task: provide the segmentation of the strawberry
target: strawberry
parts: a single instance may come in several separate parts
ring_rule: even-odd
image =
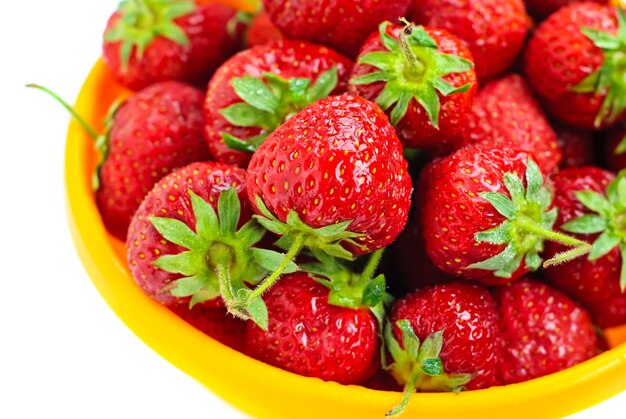
[[[34,85],[30,86],[42,89],[57,99],[75,118],[92,138],[101,158],[94,181],[96,202],[104,224],[110,233],[119,239],[124,241],[132,217],[146,195],[157,181],[174,169],[196,161],[206,160],[209,156],[203,137],[202,92],[191,86],[178,82],[165,82],[152,85],[138,92],[122,103],[113,103],[105,122],[105,132],[99,135],[62,99],[47,89]]]
[[[471,54],[459,39],[444,30],[411,25],[407,22],[404,28],[383,22],[376,33],[372,34],[363,45],[351,76],[349,91],[375,102],[386,111],[406,147],[424,147],[448,142],[457,138],[463,128],[463,115],[468,112],[477,89],[477,84]]]
[[[598,344],[594,328],[587,312],[564,294],[537,280],[529,277],[503,287],[496,288],[494,296],[498,307],[500,335],[503,341],[501,360],[498,367],[502,384],[511,384],[536,378],[568,368],[595,356],[598,352]]]
[[[395,19],[404,15],[408,8],[410,0],[381,1],[377,0],[360,0],[357,4],[351,0],[339,0],[322,4],[317,1],[311,0],[263,0],[263,6],[273,22],[286,37],[294,39],[302,39],[326,45],[350,57],[355,57],[362,43],[376,28],[381,21]]]
[[[188,165],[173,172],[159,181],[145,198],[131,223],[126,244],[131,274],[140,287],[152,298],[169,307],[187,304],[192,307],[201,302],[210,307],[223,306],[220,295],[227,305],[247,283],[253,284],[264,276],[268,269],[273,271],[282,259],[280,254],[270,250],[253,247],[263,236],[264,231],[256,221],[250,220],[251,212],[246,197],[246,172],[238,167],[222,163],[202,162]],[[267,313],[254,311],[254,304],[251,309],[251,317],[265,328],[267,324]],[[287,272],[295,270],[295,263],[287,267]]]
[[[246,353],[259,360],[301,375],[317,377],[329,381],[334,381],[344,384],[356,384],[362,382],[374,374],[378,368],[380,351],[376,320],[372,313],[366,309],[356,309],[336,306],[329,304],[329,290],[314,280],[307,273],[299,272],[286,275],[264,298],[269,312],[269,325],[266,332],[249,321],[246,333]]]
[[[530,270],[537,270],[542,264],[540,253],[543,249],[544,240],[555,240],[576,248],[555,258],[559,261],[578,256],[589,250],[589,245],[582,241],[551,230],[557,215],[557,210],[551,209],[552,197],[550,181],[544,183],[541,171],[527,153],[507,146],[495,147],[485,142],[466,147],[448,157],[434,161],[421,172],[418,191],[420,191],[418,204],[426,250],[431,260],[436,267],[447,273],[493,285],[512,281]]]
[[[626,126],[619,124],[608,132],[607,137],[604,142],[604,162],[608,168],[614,171],[619,171],[626,168]]]
[[[197,4],[193,1],[183,0],[125,0],[120,2],[118,10],[112,14],[108,21],[104,35],[103,50],[103,59],[118,81],[131,89],[138,90],[156,82],[175,80],[201,84],[205,83],[213,71],[236,50],[238,43],[235,29],[229,30],[229,22],[237,17],[235,9],[221,4]]]
[[[210,82],[204,104],[207,144],[215,160],[247,166],[252,153],[268,135],[285,121],[307,105],[332,93],[341,93],[345,91],[349,72],[352,66],[351,61],[328,48],[300,41],[290,41],[284,40],[242,51],[223,64],[216,72]]]
[[[171,307],[172,311],[187,322],[203,333],[224,344],[240,352],[244,350],[245,346],[245,339],[246,323],[230,315],[224,307],[212,307],[201,304],[195,305],[191,310],[187,304],[181,304]]]
[[[410,204],[411,180],[407,172],[407,163],[402,154],[402,148],[393,128],[380,107],[362,98],[346,94],[322,99],[303,109],[270,135],[252,157],[248,170],[248,193],[259,222],[271,232],[282,236],[276,244],[287,251],[280,266],[250,294],[241,296],[231,307],[233,312],[245,319],[249,303],[257,299],[278,280],[283,268],[306,246],[319,261],[328,255],[348,260],[383,248],[394,240],[406,224]]]
[[[552,116],[564,123],[578,128],[590,130],[605,128],[626,117],[626,87],[623,82],[622,72],[624,51],[626,47],[626,17],[621,9],[589,2],[583,2],[564,7],[552,15],[539,26],[530,40],[524,58],[524,67],[530,84]]]
[[[529,26],[529,22],[523,0],[413,0],[409,15],[411,19],[417,23],[446,30],[455,35],[466,42],[475,60],[477,75],[481,81],[493,78],[502,73],[511,66],[522,49]]]
[[[394,305],[385,332],[385,342],[394,362],[386,367],[398,382],[405,385],[404,397],[401,403],[386,415],[394,416],[403,410],[414,390],[423,391],[457,391],[464,387],[468,389],[479,389],[498,385],[497,366],[500,359],[500,345],[496,305],[488,290],[480,286],[456,282],[422,288],[401,298]]]
[[[534,17],[540,20],[544,19],[564,6],[583,1],[591,1],[602,4],[608,4],[610,0],[524,0],[529,13]]]
[[[268,14],[262,11],[254,16],[246,32],[246,43],[248,48],[284,39],[284,37],[276,25],[271,20]]]
[[[555,204],[560,210],[555,226],[563,231],[576,234],[580,239],[593,243],[588,258],[582,258],[565,263],[552,266],[546,270],[546,276],[554,283],[589,307],[608,304],[609,300],[620,297],[626,286],[626,229],[624,222],[626,215],[626,172],[616,177],[610,172],[594,167],[565,169],[554,177],[555,193]],[[546,256],[557,254],[563,250],[560,246],[551,243],[546,249]],[[602,327],[623,323],[626,318],[611,319],[606,315]]]
[[[528,86],[521,76],[513,74],[490,83],[480,90],[473,103],[471,113],[467,115],[465,138],[465,143],[475,143],[483,141],[493,144],[504,144],[509,143],[518,148],[530,152],[544,174],[556,172],[561,159],[561,155],[556,136],[543,112],[533,96]]]
[[[574,167],[592,166],[597,165],[596,141],[592,136],[591,132],[578,129],[573,129],[557,123],[553,123],[552,126],[557,137],[557,142],[563,156],[559,166],[562,169]]]

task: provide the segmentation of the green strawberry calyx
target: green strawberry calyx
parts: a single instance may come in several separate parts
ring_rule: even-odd
[[[443,78],[450,74],[467,72],[473,68],[473,62],[457,56],[440,52],[437,44],[422,26],[415,26],[402,19],[406,26],[400,34],[397,41],[386,31],[391,22],[385,21],[379,25],[380,38],[388,51],[374,51],[359,57],[358,63],[372,66],[379,70],[351,79],[350,83],[354,85],[362,85],[380,82],[385,82],[385,86],[376,99],[376,103],[387,112],[393,106],[390,116],[391,122],[395,127],[405,115],[413,98],[425,110],[432,126],[439,129],[440,97],[465,92],[471,88],[471,82],[456,88]]]
[[[618,27],[617,33],[614,35],[604,31],[585,27],[581,28],[581,32],[597,47],[602,51],[604,58],[602,66],[571,89],[579,93],[593,93],[599,95],[606,95],[593,124],[597,127],[601,127],[604,122],[613,122],[626,108],[626,80],[623,75],[626,70],[626,13],[618,6],[616,12]]]
[[[606,255],[617,247],[620,251],[621,258],[620,285],[622,292],[626,291],[626,170],[622,170],[618,175],[608,186],[604,195],[589,190],[576,192],[575,196],[584,206],[593,212],[592,214],[584,215],[565,223],[561,228],[568,232],[578,234],[600,234],[593,243],[588,256],[589,261],[594,261]]]
[[[265,73],[258,78],[249,75],[232,79],[231,84],[236,94],[243,100],[218,111],[230,124],[239,127],[256,127],[262,132],[247,139],[238,138],[227,132],[221,132],[221,136],[227,146],[234,150],[250,153],[255,152],[265,138],[286,121],[311,103],[326,97],[336,88],[338,81],[338,68],[335,66],[319,75],[313,84],[309,78],[302,78],[294,77],[287,79],[273,73]]]
[[[518,175],[506,172],[503,180],[510,197],[503,193],[485,192],[478,194],[493,206],[498,213],[505,217],[505,221],[496,227],[476,234],[474,239],[479,243],[488,243],[496,245],[506,245],[502,252],[483,261],[469,265],[467,269],[480,269],[494,271],[495,277],[510,278],[523,261],[528,269],[532,271],[539,269],[542,265],[547,266],[563,263],[589,253],[591,246],[587,243],[570,236],[552,230],[558,214],[558,208],[550,209],[553,197],[552,191],[544,185],[541,171],[533,160],[529,157],[526,172],[526,187]],[[556,256],[544,263],[540,255],[544,248],[544,240],[552,240],[573,248]]]
[[[184,47],[190,46],[190,41],[188,35],[174,20],[188,15],[195,11],[197,6],[194,1],[186,0],[123,0],[118,7],[120,18],[104,35],[104,42],[121,42],[120,55],[123,72],[127,69],[132,54],[141,59],[146,48],[152,43],[155,38],[162,37],[170,40]]]
[[[386,417],[393,417],[402,413],[408,404],[411,395],[417,390],[436,392],[450,391],[457,392],[463,390],[463,386],[474,378],[474,374],[464,373],[445,373],[443,362],[439,355],[443,346],[443,331],[438,331],[430,335],[422,343],[414,332],[408,320],[400,320],[395,323],[401,334],[401,344],[395,339],[391,322],[387,322],[384,333],[385,343],[393,361],[391,364],[384,363],[383,368],[390,372],[397,382],[405,386],[401,402],[387,413]]]
[[[154,265],[167,272],[181,275],[180,279],[174,280],[163,290],[181,298],[190,297],[190,307],[201,302],[213,299],[221,296],[229,310],[233,302],[250,290],[245,283],[256,284],[269,272],[273,271],[283,260],[282,254],[271,250],[254,247],[264,236],[265,231],[254,218],[237,230],[240,214],[240,204],[235,187],[222,192],[218,198],[217,213],[210,204],[190,190],[189,194],[195,221],[193,229],[182,221],[173,218],[151,217],[150,221],[163,238],[186,249],[178,254],[164,255],[154,261]],[[230,313],[252,320],[265,330],[268,323],[267,308],[259,297],[249,303],[246,314],[234,310]],[[295,272],[298,268],[292,261],[284,267],[284,272]]]
[[[614,152],[615,155],[618,155],[626,153],[626,134],[621,140],[619,144],[615,147]]]
[[[116,113],[124,101],[121,99],[116,100],[109,108],[106,116],[103,122],[104,128],[102,133],[98,134],[96,130],[71,106],[55,92],[43,86],[35,84],[28,84],[26,87],[38,89],[48,94],[66,109],[87,134],[94,142],[94,146],[100,157],[92,178],[92,187],[95,192],[100,188],[100,176],[101,168],[108,156],[110,132],[113,127],[114,117]]]

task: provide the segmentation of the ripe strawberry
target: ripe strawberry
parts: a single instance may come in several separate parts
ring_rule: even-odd
[[[121,2],[117,11],[110,17],[104,34],[103,59],[118,81],[131,89],[138,90],[156,82],[178,80],[201,84],[205,83],[213,71],[237,49],[238,41],[235,30],[228,31],[229,22],[235,18],[236,12],[233,8],[218,4],[197,4],[193,1],[183,0],[126,0]]]
[[[465,143],[477,143],[483,141],[493,144],[510,144],[517,148],[530,152],[542,171],[547,174],[557,171],[561,156],[556,136],[539,105],[535,100],[528,86],[521,76],[513,74],[490,83],[480,90],[473,103],[471,113],[467,115],[465,138]]]
[[[268,14],[262,11],[254,16],[246,32],[246,43],[248,48],[284,39],[284,37],[276,25],[271,20]]]
[[[604,162],[608,168],[614,171],[619,171],[626,168],[626,126],[619,124],[608,132],[607,137],[604,142]]]
[[[498,306],[500,334],[503,342],[502,358],[499,364],[499,373],[503,384],[511,384],[536,378],[568,368],[595,356],[598,352],[598,345],[594,328],[587,312],[564,294],[533,278],[526,278],[495,290],[495,299]]]
[[[429,391],[457,391],[464,387],[468,389],[479,389],[498,385],[497,367],[500,359],[500,344],[496,306],[488,290],[479,286],[456,282],[423,288],[407,295],[396,302],[392,309],[390,320],[385,331],[385,341],[394,362],[387,368],[398,382],[405,385],[404,397],[401,403],[386,415],[391,416],[398,414],[403,410],[414,390]]]
[[[114,103],[105,122],[106,131],[99,135],[66,103],[54,93],[37,85],[31,85],[50,94],[68,109],[94,141],[101,158],[94,184],[97,205],[107,230],[120,240],[124,240],[132,217],[146,195],[157,181],[174,169],[196,161],[206,160],[209,156],[203,137],[202,92],[191,86],[178,82],[165,82],[152,85],[138,92],[122,103]]]
[[[242,352],[245,347],[245,337],[246,323],[230,315],[224,307],[211,307],[203,304],[195,305],[191,310],[187,304],[181,304],[171,307],[172,311],[184,320],[205,334],[226,345],[238,351]]]
[[[278,261],[283,257],[277,252],[251,247],[263,237],[264,231],[254,220],[250,221],[251,212],[246,197],[246,174],[243,169],[222,163],[204,162],[191,164],[173,172],[158,182],[142,203],[131,223],[127,240],[128,261],[133,278],[150,297],[169,307],[188,303],[190,307],[202,302],[211,307],[222,306],[221,298],[228,304],[241,289],[246,288],[245,282],[253,284],[269,270],[274,270]],[[267,317],[254,312],[252,318],[266,328]],[[295,270],[293,263],[286,271]]]
[[[626,46],[626,32],[624,28],[626,17],[621,9],[588,2],[583,2],[564,7],[552,15],[539,26],[528,44],[524,60],[525,70],[531,85],[550,113],[562,122],[575,127],[589,130],[605,128],[624,118],[626,105],[626,88],[623,84],[622,69],[624,65],[622,52]]]
[[[404,15],[408,8],[410,0],[381,1],[377,0],[361,0],[357,2],[350,0],[340,0],[321,4],[317,1],[309,0],[263,0],[263,6],[273,22],[286,37],[294,39],[302,39],[326,45],[350,57],[355,57],[363,41],[373,32],[381,21],[395,19]]]
[[[264,139],[287,119],[309,104],[332,93],[341,93],[346,90],[347,78],[352,66],[351,61],[328,48],[300,41],[289,41],[285,40],[242,51],[223,64],[216,72],[210,82],[204,104],[207,143],[211,153],[216,160],[246,166],[252,154]]]
[[[284,276],[265,298],[269,314],[269,326],[266,332],[253,323],[248,323],[246,337],[246,353],[259,360],[301,375],[317,377],[329,381],[334,381],[344,384],[354,384],[362,382],[374,374],[378,367],[380,353],[376,319],[368,309],[357,309],[335,306],[328,303],[329,293],[328,289],[311,278],[307,273],[298,272]]]
[[[565,255],[558,255],[557,260],[566,259],[582,254],[589,249],[589,244],[551,230],[557,215],[556,209],[550,210],[552,199],[549,180],[545,185],[540,170],[527,153],[505,146],[496,147],[484,142],[465,147],[450,156],[433,162],[421,172],[418,191],[420,191],[418,204],[426,250],[432,262],[444,272],[489,284],[500,284],[512,281],[530,270],[536,270],[541,266],[542,260],[539,254],[543,249],[544,240],[555,240],[577,247]]]
[[[563,125],[556,123],[552,125],[557,137],[557,142],[563,156],[559,166],[562,169],[574,167],[592,166],[597,165],[598,160],[596,150],[596,142],[592,136],[591,132],[567,127]]]
[[[471,54],[460,40],[446,31],[407,24],[404,29],[383,21],[378,31],[370,36],[362,47],[351,77],[349,91],[376,102],[386,111],[404,145],[410,147],[426,147],[448,142],[458,138],[463,127],[463,115],[468,112],[477,89],[477,84]]]
[[[524,0],[529,13],[534,17],[540,20],[544,19],[561,8],[565,6],[583,1],[591,1],[602,4],[608,4],[610,0]]]
[[[446,30],[455,35],[466,42],[474,58],[476,65],[476,73],[481,81],[492,78],[500,74],[510,67],[522,49],[529,26],[529,22],[523,0],[413,0],[409,15],[411,19],[417,23]]]
[[[576,234],[579,239],[594,243],[588,257],[553,266],[546,270],[547,278],[588,307],[608,304],[609,300],[619,297],[626,286],[626,240],[626,229],[624,222],[626,215],[626,172],[615,178],[612,173],[595,167],[584,167],[564,170],[554,177],[555,193],[555,204],[560,210],[555,226],[563,231]],[[611,319],[605,316],[602,327],[612,326],[625,322],[626,318]],[[551,244],[546,247],[546,256],[557,254],[563,250],[559,245]]]

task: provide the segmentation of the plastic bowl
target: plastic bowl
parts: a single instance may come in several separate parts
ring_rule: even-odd
[[[68,129],[65,167],[69,224],[77,251],[92,281],[112,309],[135,334],[164,358],[239,409],[255,417],[282,418],[336,418],[350,417],[379,419],[400,400],[400,393],[373,390],[357,386],[347,386],[293,374],[257,361],[225,346],[200,332],[148,297],[136,286],[127,268],[124,244],[107,234],[95,205],[91,182],[96,156],[91,140],[76,122],[72,122]],[[561,417],[594,405],[626,389],[626,328],[606,331],[612,349],[588,361],[558,373],[519,384],[461,393],[414,394],[405,413],[407,417],[500,417],[505,414],[507,418],[548,417]],[[93,126],[98,127],[110,104],[117,98],[129,93],[116,84],[102,62],[98,61],[85,81],[75,107]]]

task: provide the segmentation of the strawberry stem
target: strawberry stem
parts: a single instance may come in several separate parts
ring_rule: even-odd
[[[384,415],[387,417],[393,417],[397,416],[403,412],[408,404],[411,396],[415,390],[415,386],[416,382],[419,377],[420,373],[416,372],[406,383],[403,390],[403,396],[399,404],[397,405]]]
[[[424,72],[425,68],[421,61],[416,56],[409,44],[408,38],[411,36],[413,27],[404,17],[399,20],[406,25],[398,37],[400,48],[405,58],[408,65],[405,69],[405,74],[411,79],[419,79]]]
[[[377,268],[382,258],[383,253],[385,248],[382,248],[372,253],[367,263],[362,272],[359,280],[361,284],[366,284],[371,280],[374,275]]]
[[[299,253],[303,247],[305,242],[306,236],[304,233],[299,233],[294,238],[294,240],[287,253],[285,254],[283,259],[276,269],[248,295],[246,302],[247,305],[253,300],[259,297],[276,282],[280,276]]]
[[[584,241],[577,239],[574,237],[552,230],[541,227],[535,222],[525,217],[519,217],[516,223],[520,228],[527,232],[536,234],[546,239],[566,245],[583,248],[588,247],[590,248],[590,245]],[[588,253],[589,249],[585,253],[581,253],[581,255]]]
[[[585,242],[585,245],[577,247],[568,251],[556,254],[554,257],[548,260],[544,261],[543,266],[545,268],[562,264],[570,261],[589,253],[592,247],[593,246]]]
[[[52,97],[66,109],[74,118],[94,141],[98,140],[99,135],[73,108],[57,94],[51,90],[43,86],[36,84],[27,84],[26,87],[38,89],[48,94]]]

